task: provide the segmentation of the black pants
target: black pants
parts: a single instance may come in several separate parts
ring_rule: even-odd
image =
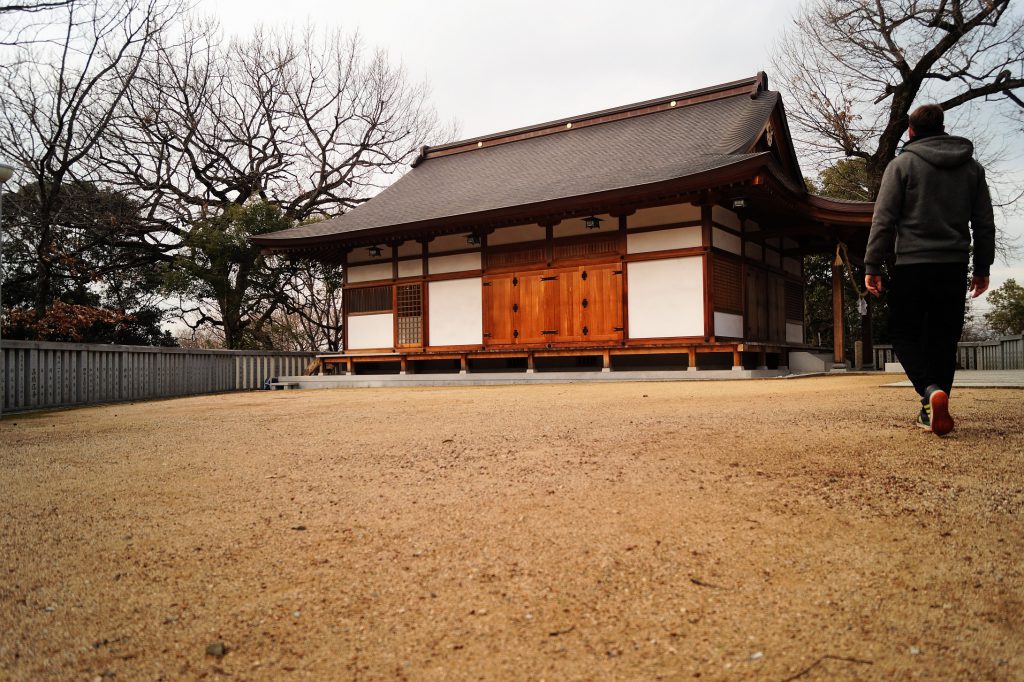
[[[956,367],[957,345],[963,331],[967,282],[967,264],[936,263],[898,266],[893,269],[889,295],[890,315],[890,332],[896,356],[919,394],[924,397],[928,386],[936,385],[949,394],[951,390]]]

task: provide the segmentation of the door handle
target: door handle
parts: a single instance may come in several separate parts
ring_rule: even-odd
[[[541,333],[543,335],[551,335],[558,334],[558,330],[557,329],[555,330],[542,330]]]
[[[519,311],[519,307],[518,304],[513,304],[512,309],[513,312],[517,312]]]
[[[542,277],[541,276],[540,281],[544,282],[545,281],[551,281],[558,280],[558,276],[557,275],[555,276],[550,276]]]
[[[588,299],[584,298],[582,301],[582,306],[583,308],[587,308],[589,304]]]

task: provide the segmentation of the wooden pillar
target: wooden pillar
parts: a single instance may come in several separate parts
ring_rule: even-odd
[[[687,371],[697,371],[697,352],[695,347],[691,347],[687,349],[688,360],[687,367]]]
[[[400,374],[404,375],[407,374],[408,366],[408,361],[407,357],[403,355],[400,359]]]
[[[839,365],[844,365],[844,347],[843,314],[842,269],[842,264],[833,262],[832,271],[832,297],[834,336],[834,364]]]
[[[611,372],[610,351],[605,350],[602,355],[602,372]]]
[[[468,373],[468,357],[465,353],[460,356],[460,374],[464,374]]]
[[[733,349],[733,370],[743,370],[742,353],[737,349]]]
[[[535,360],[534,355],[531,351],[527,356],[527,373],[531,373],[535,372]]]

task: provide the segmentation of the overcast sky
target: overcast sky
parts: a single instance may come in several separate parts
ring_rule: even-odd
[[[558,1],[516,0],[202,0],[195,11],[218,16],[226,33],[246,36],[256,24],[284,28],[311,25],[360,33],[368,47],[383,47],[395,61],[403,64],[413,80],[429,82],[432,102],[443,119],[454,119],[463,139],[744,78],[764,69],[771,75],[768,53],[800,4],[799,0],[736,0],[712,3],[701,0],[622,0]],[[1008,267],[998,262],[993,269],[993,287],[1012,276],[1024,282],[1024,265],[1019,260]],[[1024,236],[1024,219],[1018,214],[1000,228]]]

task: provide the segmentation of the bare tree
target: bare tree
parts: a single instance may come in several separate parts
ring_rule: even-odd
[[[182,245],[202,263],[217,261],[200,254],[189,236],[194,226],[238,225],[236,221],[218,219],[239,207],[255,204],[276,206],[290,224],[341,213],[367,200],[410,161],[418,146],[442,134],[424,86],[410,83],[402,69],[390,63],[385,52],[364,50],[357,35],[347,38],[337,33],[282,34],[259,30],[249,39],[225,42],[214,25],[193,22],[174,36],[163,36],[154,58],[146,62],[133,77],[100,150],[97,162],[114,186],[132,195],[153,222],[156,248],[179,253]],[[227,345],[265,343],[254,338],[284,303],[280,289],[212,298],[191,307],[193,323],[201,321],[223,328]],[[312,324],[318,312],[301,313],[295,304],[289,310]],[[283,268],[279,259],[260,259],[261,268]],[[250,277],[249,282],[278,282],[278,276]],[[307,300],[323,285],[304,289]],[[257,301],[243,312],[235,303]],[[194,266],[184,270],[208,281]]]
[[[1010,0],[812,0],[801,9],[792,26],[779,41],[773,56],[774,68],[788,94],[789,119],[795,123],[795,139],[821,163],[847,157],[863,159],[869,198],[875,197],[883,170],[896,153],[913,105],[936,100],[946,111],[980,105],[1020,122],[1024,104],[1015,92],[1024,87],[1024,24],[1019,13],[1010,10]]]
[[[303,261],[295,264],[288,282],[281,324],[288,327],[297,341],[300,349],[306,350],[339,351],[342,346],[342,336],[344,317],[342,307],[342,278],[340,272],[329,264],[312,261]]]
[[[155,40],[173,19],[175,4],[164,0],[73,2],[46,15],[50,21],[60,21],[49,26],[47,40],[6,49],[15,56],[10,67],[0,71],[0,147],[19,169],[20,190],[14,195],[14,211],[24,217],[24,236],[30,241],[35,293],[35,315],[42,316],[53,299],[57,264],[78,258],[73,249],[92,248],[96,215],[78,202],[68,206],[67,197],[83,195],[68,188],[90,189],[95,178],[88,163]],[[53,10],[44,3],[36,3],[42,9]]]

